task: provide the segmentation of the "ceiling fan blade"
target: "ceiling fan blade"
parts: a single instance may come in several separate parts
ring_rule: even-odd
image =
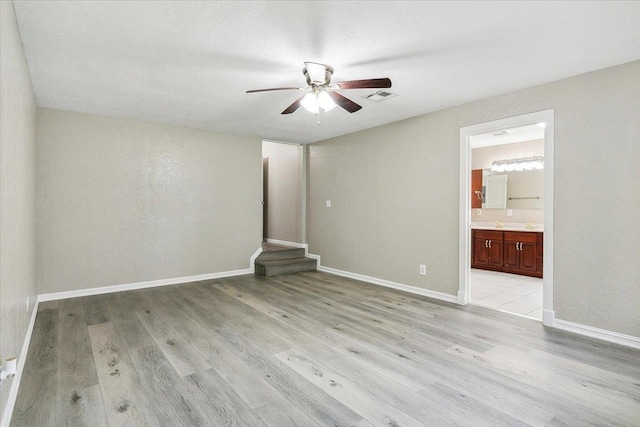
[[[263,92],[272,91],[291,90],[303,90],[307,88],[293,87],[280,87],[278,88],[258,89],[254,90],[250,90],[246,91],[246,93],[250,93]]]
[[[363,107],[340,94],[336,92],[328,92],[330,96],[334,101],[338,105],[350,113],[354,113]]]
[[[341,89],[352,89],[375,88],[390,88],[392,84],[390,78],[378,78],[376,79],[372,79],[356,80],[340,82],[335,84]]]
[[[301,106],[301,102],[306,95],[304,96],[303,96],[298,99],[283,111],[281,114],[290,114],[294,112]]]

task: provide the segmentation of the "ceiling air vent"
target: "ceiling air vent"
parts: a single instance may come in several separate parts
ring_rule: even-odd
[[[494,132],[491,133],[492,135],[497,137],[499,136],[503,136],[508,135],[508,132],[505,130],[502,130]]]
[[[378,102],[396,96],[396,95],[386,91],[381,90],[374,93],[364,96],[364,98],[372,101],[376,101]]]

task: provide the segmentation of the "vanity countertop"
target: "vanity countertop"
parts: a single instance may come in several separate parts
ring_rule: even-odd
[[[543,232],[544,230],[542,224],[533,224],[533,229],[527,229],[526,224],[514,223],[504,223],[503,227],[499,228],[495,226],[495,223],[471,223],[471,229],[484,230],[507,231],[530,232]]]

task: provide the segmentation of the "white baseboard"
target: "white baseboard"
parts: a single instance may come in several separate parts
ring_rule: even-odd
[[[321,266],[319,264],[318,269],[320,271],[325,272],[373,284],[407,292],[436,299],[447,302],[458,303],[458,297],[456,296],[439,292],[399,283],[377,278],[359,274]],[[307,256],[311,257],[311,253]]]
[[[259,247],[250,258],[250,265],[249,269],[251,270],[251,273],[255,273],[255,261],[256,259],[263,251],[262,247]]]
[[[37,297],[40,302],[56,300],[86,296],[104,294],[132,290],[185,283],[221,278],[230,277],[255,273],[255,260],[262,251],[260,246],[250,258],[249,268],[245,269],[236,270],[173,278],[131,283],[76,290],[41,294]]]
[[[294,242],[280,240],[267,238],[266,241],[269,243],[285,246],[288,246],[298,248],[304,248],[306,249],[308,245],[306,244]]]
[[[163,286],[221,278],[250,274],[254,273],[252,268],[245,269],[206,274],[166,279],[148,281],[99,287],[68,291],[41,294],[37,297],[40,302],[87,296],[147,288]]]
[[[553,327],[562,330],[614,343],[633,348],[640,349],[640,338],[628,335],[618,333],[564,320],[559,319],[555,319]]]
[[[321,262],[320,264],[321,259],[320,255],[319,255],[308,253],[308,249],[307,247],[305,256],[309,258],[315,259],[319,262],[317,263],[318,269],[321,267]]]
[[[468,304],[467,299],[466,292],[459,290],[458,289],[457,296],[457,304],[461,305],[465,305]]]
[[[19,356],[17,370],[15,377],[10,381],[12,381],[7,402],[4,411],[2,418],[0,422],[0,427],[9,427],[9,426],[16,401],[23,371],[25,363],[27,358],[27,354],[38,310],[39,303],[37,299],[33,307],[30,320]]]
[[[555,317],[555,311],[551,310],[543,309],[543,314],[542,312],[543,318],[542,317],[543,325],[551,327],[555,326],[554,325],[556,320]]]

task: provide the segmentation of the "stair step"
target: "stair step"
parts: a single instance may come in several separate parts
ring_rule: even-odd
[[[263,276],[273,276],[283,274],[287,274],[305,271],[315,271],[317,268],[317,260],[303,257],[298,258],[256,261],[255,264],[255,274]]]
[[[305,248],[289,248],[291,249],[276,250],[264,251],[256,258],[256,262],[279,260],[293,259],[300,258],[304,258],[305,254]]]

